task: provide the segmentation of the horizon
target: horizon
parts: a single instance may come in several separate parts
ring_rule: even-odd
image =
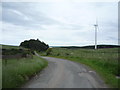
[[[72,46],[64,45],[66,46],[60,45],[61,46],[55,45],[57,46],[48,46],[51,47],[81,47],[90,46],[94,46],[96,45],[91,45],[79,46]],[[120,45],[114,44],[100,44],[96,46],[103,45],[111,45],[116,46],[120,46]],[[12,45],[4,44],[0,44],[0,45],[4,45],[13,46],[20,46],[18,45]]]

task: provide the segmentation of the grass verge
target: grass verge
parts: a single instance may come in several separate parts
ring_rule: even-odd
[[[48,62],[45,60],[39,57],[35,56],[34,57],[30,59],[31,58],[27,58],[17,59],[19,60],[15,59],[9,59],[6,65],[4,59],[2,62],[2,88],[14,88],[19,87],[27,81],[30,80],[28,79],[35,75],[48,65]]]
[[[65,59],[76,62],[81,63],[88,66],[96,71],[101,77],[105,82],[106,83],[108,87],[113,88],[118,88],[118,80],[120,79],[117,79],[115,75],[113,75],[111,71],[107,68],[104,66],[103,67],[104,62],[93,60],[84,59],[72,57],[70,58],[71,57],[67,58],[69,57],[57,56],[49,56],[52,57]]]
[[[119,87],[118,84],[118,83],[120,79],[116,78],[116,76],[120,76],[120,65],[118,65],[118,61],[119,57],[118,59],[119,52],[118,48],[106,48],[94,50],[95,49],[83,49],[77,48],[77,49],[61,48],[52,48],[49,50],[46,51],[48,52],[39,53],[42,55],[46,55],[54,57],[61,58],[73,61],[84,64],[90,67],[98,73],[104,80],[107,85],[109,85],[109,87]]]

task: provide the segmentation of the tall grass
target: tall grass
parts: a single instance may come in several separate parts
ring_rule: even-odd
[[[118,57],[119,51],[118,53],[118,48],[112,48],[100,49],[96,50],[92,49],[75,49],[59,48],[52,48],[52,52],[51,50],[50,56],[52,56],[62,58],[68,59],[72,61],[74,61],[85,64],[89,66],[95,70],[102,76],[106,83],[110,85],[112,87],[118,87],[118,78],[117,80],[116,76],[120,75],[119,71],[118,73],[118,68],[120,71],[120,67],[118,67]],[[42,54],[45,55],[45,53]]]
[[[46,65],[47,67],[47,61],[46,61],[43,59],[39,57],[35,56],[31,59],[26,58],[18,59],[19,60],[15,59],[9,59],[7,63],[7,65],[3,59],[2,66],[2,72],[3,70],[2,75],[2,87],[5,88],[12,88],[19,87],[23,84],[28,80],[29,80],[29,78],[33,76],[37,73],[41,71]]]

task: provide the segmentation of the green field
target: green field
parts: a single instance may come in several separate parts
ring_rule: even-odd
[[[2,87],[5,88],[12,88],[19,87],[25,83],[27,81],[33,76],[37,74],[39,72],[45,67],[46,67],[48,63],[43,59],[39,57],[35,56],[32,57],[34,58],[29,59],[31,58],[23,58],[16,60],[18,59],[8,59],[7,64],[6,64],[4,59],[2,62],[2,73],[3,71],[2,76]]]
[[[119,73],[118,70],[119,68],[119,72],[120,71],[120,67],[118,67],[118,48],[112,48],[100,49],[96,50],[92,49],[76,49],[60,48],[53,48],[49,51],[49,55],[48,56],[56,57],[61,58],[67,59],[73,61],[77,62],[82,63],[90,67],[98,72],[101,77],[105,80],[106,84],[107,84],[111,87],[118,87],[118,78],[117,80],[116,76],[120,75],[120,72]],[[46,55],[46,53],[41,53],[41,55]]]
[[[7,49],[23,49],[23,47],[16,46],[6,45],[0,45],[0,47]],[[24,49],[25,49],[25,48],[24,47]]]

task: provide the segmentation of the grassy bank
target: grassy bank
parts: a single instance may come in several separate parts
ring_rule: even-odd
[[[118,73],[118,68],[120,71],[120,67],[118,67],[118,48],[115,48],[101,49],[96,50],[92,49],[75,49],[59,48],[51,48],[53,49],[49,52],[49,56],[61,58],[67,59],[73,61],[87,65],[98,72],[100,76],[104,79],[105,83],[109,85],[111,87],[118,87],[118,79],[115,77],[118,75],[120,75],[119,71]],[[42,53],[42,55],[47,55],[44,53]]]
[[[19,87],[23,84],[28,80],[29,80],[29,78],[35,75],[36,75],[36,73],[40,72],[43,68],[47,66],[48,62],[43,59],[39,57],[35,56],[32,57],[34,58],[29,59],[31,58],[23,58],[16,60],[18,59],[9,59],[7,62],[7,64],[5,64],[5,60],[2,61],[2,72],[3,70],[2,75],[2,87],[5,88],[12,88]]]
[[[7,45],[0,45],[0,47],[2,47],[4,49],[25,49],[25,48],[17,46]]]

